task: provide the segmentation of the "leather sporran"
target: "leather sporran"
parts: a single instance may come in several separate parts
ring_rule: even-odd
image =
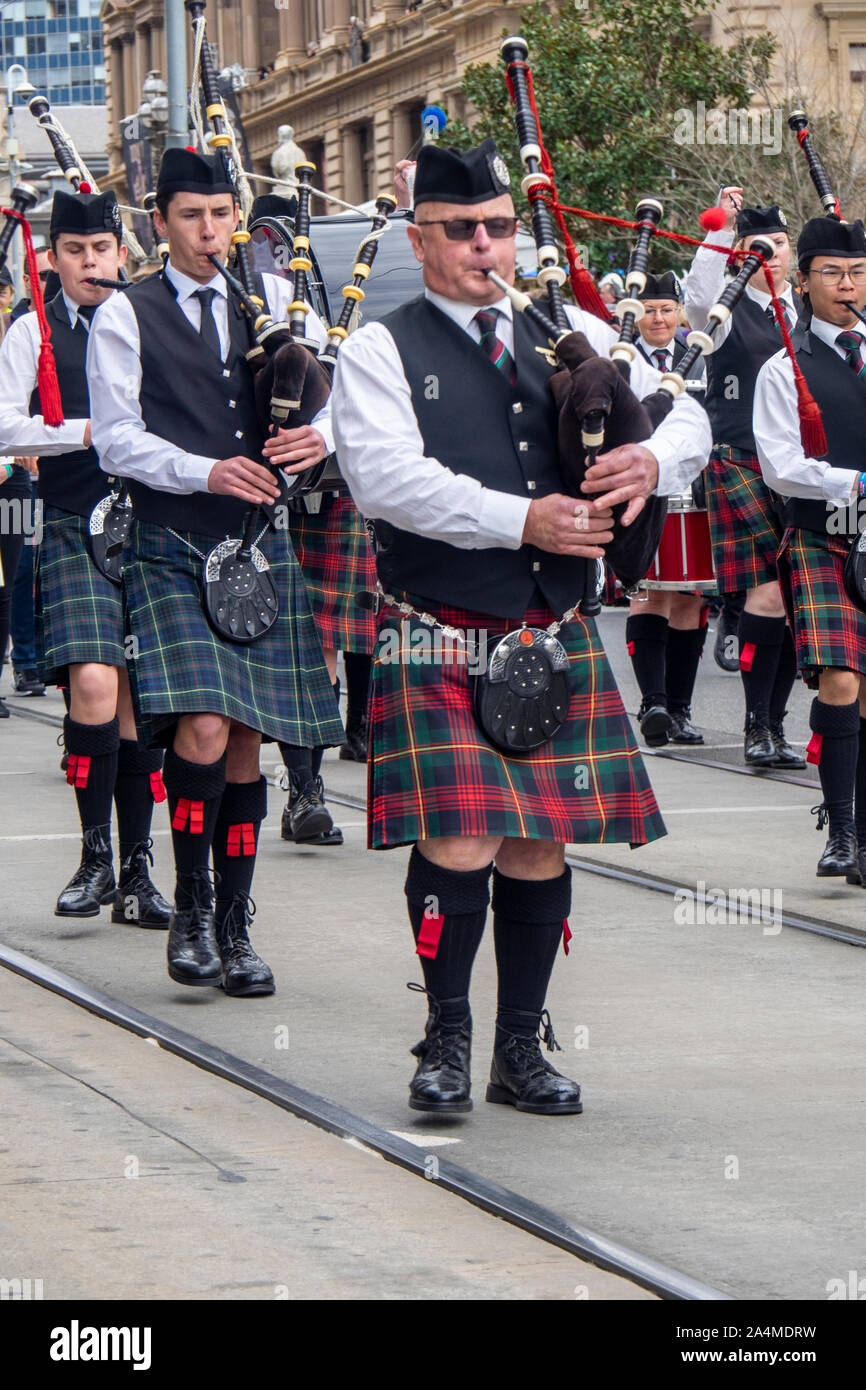
[[[489,659],[486,672],[473,677],[474,712],[480,727],[493,746],[508,754],[528,753],[554,738],[567,719],[570,699],[567,653],[558,639],[543,629],[525,627],[506,634],[496,645]]]
[[[843,581],[846,592],[853,603],[861,610],[866,612],[866,532],[858,532],[852,542],[843,570]]]
[[[112,493],[99,501],[90,514],[88,526],[91,557],[98,570],[112,583],[119,586],[121,582],[121,562],[123,545],[128,535],[132,520],[132,506],[126,494]]]

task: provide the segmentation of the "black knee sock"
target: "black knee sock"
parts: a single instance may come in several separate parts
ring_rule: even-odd
[[[213,865],[216,877],[216,914],[218,918],[224,915],[236,894],[249,895],[255,867],[259,830],[267,812],[267,780],[262,776],[255,783],[226,783],[218,811],[212,843]]]
[[[215,825],[225,787],[225,756],[211,764],[198,764],[187,761],[170,749],[164,754],[163,775],[171,817],[172,837],[176,871],[175,905],[180,909],[192,905],[195,896],[190,892],[192,875],[208,868]]]
[[[148,749],[135,740],[120,739],[114,797],[117,820],[120,860],[125,861],[136,847],[149,840],[154,801],[165,801],[166,795],[161,776],[163,753],[162,749]]]
[[[785,619],[765,617],[744,610],[740,616],[738,630],[740,657],[740,671],[745,693],[747,716],[752,714],[756,723],[765,724],[769,722],[770,701],[776,678],[786,626]]]
[[[311,785],[319,775],[325,747],[320,745],[310,748],[284,743],[278,744],[285,765],[293,783],[302,791]],[[333,682],[334,696],[339,703],[340,693],[340,683],[338,679]]]
[[[346,727],[348,731],[361,728],[366,723],[370,675],[372,667],[372,656],[364,653],[344,652],[343,656],[346,676],[347,704]]]
[[[68,783],[74,786],[82,830],[86,840],[89,832],[98,832],[110,851],[112,797],[117,775],[119,740],[119,726],[117,718],[101,725],[86,725],[74,721],[67,715],[64,720],[65,749],[69,756],[66,775]]]
[[[496,1042],[505,1041],[503,1034],[515,1034],[531,1038],[536,1033],[555,959],[571,907],[571,870],[567,865],[557,878],[538,881],[508,878],[494,869],[492,893],[494,920],[494,939],[498,977]]]
[[[405,887],[409,915],[427,989],[440,1005],[442,1024],[460,1023],[466,1016],[472,967],[483,933],[489,899],[490,864],[479,870],[459,871],[443,868],[424,858],[418,847],[413,846]]]
[[[706,639],[707,627],[703,625],[695,629],[681,630],[670,627],[668,635],[665,681],[668,710],[684,710],[690,707],[697,674]]]
[[[859,725],[859,751],[856,772],[855,795],[855,813],[858,847],[866,848],[866,719],[861,717]]]
[[[669,627],[668,620],[660,615],[652,614],[629,615],[626,622],[627,649],[631,658],[635,676],[643,698],[654,704],[665,704],[665,674]]]
[[[777,670],[769,701],[769,712],[771,724],[781,723],[786,713],[787,703],[796,678],[797,670],[795,644],[790,626],[786,622],[779,658]]]
[[[810,727],[814,734],[807,751],[807,760],[818,764],[821,785],[831,833],[854,829],[853,806],[860,742],[860,721],[858,700],[846,705],[829,705],[816,697],[812,703],[810,714]]]

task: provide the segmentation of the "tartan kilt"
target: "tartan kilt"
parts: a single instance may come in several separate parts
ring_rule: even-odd
[[[89,519],[45,504],[42,517],[42,537],[36,560],[35,599],[35,626],[37,661],[41,677],[47,684],[67,685],[69,664],[91,662],[122,668],[125,662],[122,595],[120,587],[107,580],[92,561],[89,546]]]
[[[403,619],[386,609],[380,620],[379,639],[372,670],[368,775],[368,847],[378,849],[397,847],[426,837],[495,835],[569,843],[645,843],[667,833],[593,620],[576,618],[557,634],[569,654],[571,699],[568,719],[554,739],[528,755],[505,755],[491,746],[473,717],[471,672],[465,661],[448,659],[464,650],[459,641],[437,632],[442,659],[421,663],[407,660],[420,633],[434,633],[414,618]],[[491,639],[513,628],[517,624],[461,610],[425,604],[440,620],[457,627],[486,630]],[[527,612],[527,623],[545,628],[555,616],[544,607]]]
[[[724,594],[747,590],[778,578],[776,560],[783,529],[774,509],[773,495],[764,481],[755,455],[742,455],[753,464],[732,462],[725,446],[716,446],[711,453],[706,472],[706,494],[715,571],[719,593]]]
[[[323,647],[372,655],[376,641],[376,618],[371,610],[362,608],[354,596],[361,590],[376,591],[376,569],[370,538],[362,518],[348,493],[332,497],[318,514],[290,512],[290,532],[297,560],[300,565]]]
[[[268,530],[258,544],[270,564],[280,601],[279,617],[269,632],[250,645],[222,640],[209,625],[202,602],[203,560],[177,537],[182,535],[205,556],[218,542],[212,537],[193,532],[173,534],[156,524],[133,521],[124,555],[123,588],[130,657],[127,663],[139,737],[147,745],[168,745],[178,716],[185,713],[218,713],[260,732],[265,741],[283,741],[300,746],[337,745],[343,741],[343,730],[300,572],[292,553],[287,531]]]
[[[843,570],[852,540],[843,536],[821,536],[802,529],[788,528],[784,534],[779,555],[779,567],[783,595],[794,630],[797,664],[809,688],[817,688],[819,672],[824,668],[846,668],[866,676],[866,614],[851,601],[844,587]]]

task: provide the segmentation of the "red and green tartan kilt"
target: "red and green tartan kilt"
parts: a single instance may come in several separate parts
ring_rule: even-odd
[[[783,529],[774,509],[773,494],[764,482],[756,456],[721,445],[713,448],[706,471],[706,495],[718,592],[724,594],[746,590],[777,579],[776,559]]]
[[[357,592],[376,590],[376,568],[370,539],[362,517],[348,493],[326,498],[319,513],[290,513],[290,532],[297,559],[301,567],[323,647],[371,655],[375,647],[377,621],[372,611],[361,607],[356,600]]]
[[[122,594],[120,587],[107,580],[92,561],[89,546],[89,519],[45,504],[42,516],[42,537],[36,560],[35,605],[35,626],[37,661],[41,677],[47,684],[68,684],[68,665],[92,662],[121,668],[125,663]]]
[[[438,836],[504,836],[567,843],[646,843],[667,833],[593,620],[575,619],[557,634],[569,656],[572,695],[568,719],[554,739],[528,755],[506,755],[496,750],[485,738],[473,715],[471,670],[461,658],[462,644],[410,618],[403,620],[388,609],[382,614],[372,671],[368,776],[368,846],[379,850]],[[516,625],[498,618],[426,603],[419,606],[449,625],[498,637]],[[407,660],[424,633],[441,645],[440,660],[421,662]],[[526,623],[545,628],[555,616],[544,607],[527,611]]]
[[[816,689],[818,673],[824,668],[848,669],[866,676],[866,614],[851,601],[844,587],[843,570],[852,540],[843,536],[822,536],[800,528],[785,530],[779,555],[779,565],[782,590],[794,631],[797,663],[807,685]]]
[[[205,555],[218,543],[214,538],[194,532],[173,533],[156,524],[133,521],[124,555],[123,588],[129,657],[127,664],[139,738],[148,745],[166,744],[181,713],[218,713],[262,733],[263,739],[310,747],[340,745],[345,736],[303,582],[285,529],[266,532],[257,542],[269,563],[279,598],[279,618],[265,635],[248,645],[221,639],[209,625],[202,601],[203,561],[183,540]]]

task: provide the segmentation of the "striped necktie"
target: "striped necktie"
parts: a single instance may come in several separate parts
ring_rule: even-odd
[[[663,373],[668,371],[668,349],[659,349],[653,351],[653,356],[659,370]]]
[[[514,360],[508,350],[496,334],[496,326],[500,311],[495,310],[478,310],[473,319],[478,325],[481,333],[480,346],[494,366],[504,375],[512,388],[516,385],[517,375]]]
[[[846,330],[837,335],[835,342],[845,352],[845,360],[858,377],[863,377],[866,372],[866,363],[863,359],[862,352],[863,340],[860,334]]]

